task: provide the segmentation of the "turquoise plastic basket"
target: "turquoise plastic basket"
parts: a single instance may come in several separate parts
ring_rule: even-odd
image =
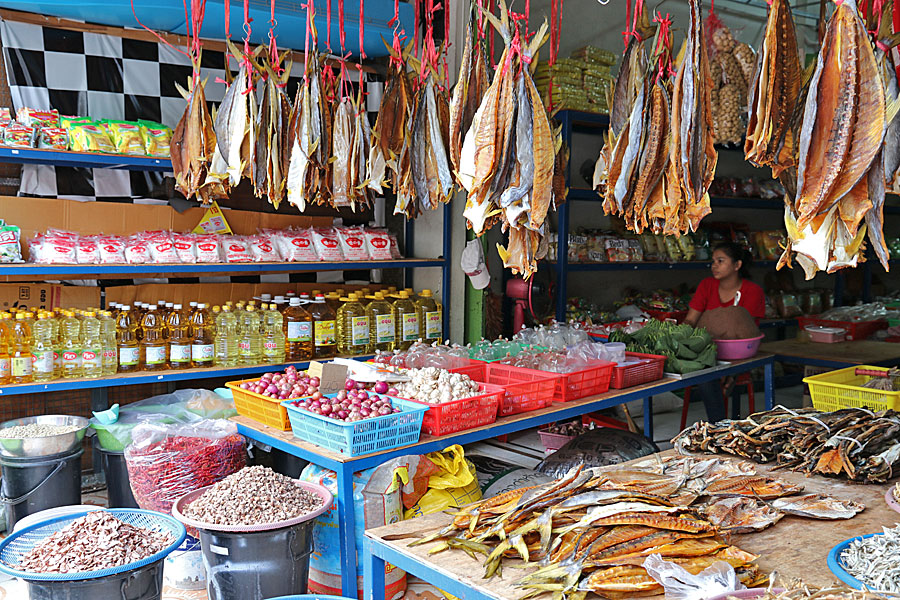
[[[292,405],[296,400],[283,401],[282,405],[287,409],[294,437],[304,440],[329,450],[350,456],[357,456],[416,443],[419,439],[424,415],[429,408],[420,404],[402,399],[384,396],[389,398],[394,406],[400,408],[401,412],[350,423],[315,414]],[[337,394],[328,394],[324,397],[331,398]]]

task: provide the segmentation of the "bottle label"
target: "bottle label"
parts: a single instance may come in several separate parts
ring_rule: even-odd
[[[90,350],[84,350],[81,355],[82,366],[89,371],[91,370],[98,371],[102,368],[102,358],[101,354]]]
[[[314,323],[315,337],[315,346],[326,346],[335,344],[335,321],[318,321]]]
[[[367,316],[361,316],[359,317],[351,317],[351,345],[355,346],[362,345],[368,345],[370,340],[369,321]]]
[[[119,359],[119,366],[133,366],[139,364],[140,356],[140,351],[138,347],[123,346],[118,349]]]
[[[292,342],[310,342],[312,339],[312,324],[308,321],[301,321],[297,322],[287,322],[287,341]]]
[[[155,365],[164,364],[166,361],[166,346],[145,346],[146,364],[151,365]]]
[[[43,373],[41,374],[52,373],[54,370],[54,353],[51,349],[41,352],[34,355],[33,366],[33,373]],[[0,365],[0,374],[2,374],[2,365]],[[7,362],[7,370],[10,368]]]
[[[188,363],[191,359],[191,346],[187,345],[180,345],[172,344],[170,347],[170,361],[173,363]]]
[[[387,343],[392,343],[395,339],[395,329],[392,315],[378,315],[376,318],[376,340],[378,344]]]
[[[0,361],[0,378],[5,379],[9,377],[11,373],[11,362],[9,358],[2,358]]]
[[[415,313],[407,313],[402,315],[402,341],[415,341],[419,339],[419,330],[418,315]]]
[[[70,350],[65,350],[62,354],[63,368],[75,366],[77,367],[81,362],[81,349],[72,349]]]
[[[426,339],[440,339],[442,336],[442,317],[441,312],[437,311],[425,313],[426,329]]]
[[[29,356],[17,357],[13,357],[11,360],[12,377],[20,377],[32,375],[33,363],[33,358],[30,354]]]
[[[193,344],[191,347],[191,357],[194,362],[212,362],[214,354],[214,348],[212,344]]]
[[[278,354],[277,349],[277,345],[275,341],[265,341],[263,344],[263,355],[267,357],[273,357]]]
[[[54,351],[53,357],[54,363],[54,368],[57,369],[61,369],[62,363],[62,358],[59,352]]]

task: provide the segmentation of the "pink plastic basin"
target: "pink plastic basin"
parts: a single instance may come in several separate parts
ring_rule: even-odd
[[[717,357],[721,360],[740,360],[749,358],[754,356],[757,352],[764,336],[760,335],[753,338],[733,340],[715,340],[717,347]]]

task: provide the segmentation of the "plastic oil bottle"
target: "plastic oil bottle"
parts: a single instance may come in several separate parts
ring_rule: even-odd
[[[146,371],[166,370],[168,361],[167,350],[167,344],[164,334],[164,327],[156,305],[151,305],[142,320],[141,325],[142,336],[141,341],[141,361]]]
[[[433,298],[431,290],[425,289],[419,294],[419,298],[415,303],[419,319],[419,323],[420,337],[427,343],[441,340],[443,335],[442,320],[442,315],[437,304]]]
[[[261,305],[261,316],[263,333],[262,346],[262,359],[265,364],[280,364],[285,362],[286,350],[286,340],[284,330],[284,317],[277,309],[276,304],[271,303]]]
[[[336,313],[342,304],[346,299],[336,292],[332,292],[325,295],[325,301],[329,308]]]
[[[100,335],[103,351],[101,365],[101,371],[104,376],[115,374],[118,366],[118,358],[116,334],[116,323],[109,311],[99,311],[98,316],[100,324]]]
[[[255,365],[262,362],[262,337],[260,334],[260,314],[252,302],[241,315],[240,327],[239,358],[241,365]]]
[[[181,304],[175,304],[167,319],[166,326],[168,333],[167,339],[169,360],[169,369],[185,369],[190,368],[191,364],[192,345],[191,328]]]
[[[56,341],[53,337],[53,330],[50,323],[52,313],[40,312],[33,328],[33,343],[32,352],[34,357],[33,364],[33,381],[38,382],[44,382],[54,379],[54,354]],[[5,353],[5,349],[0,350],[0,356]]]
[[[418,312],[416,306],[410,299],[408,294],[405,290],[398,293],[399,298],[393,303],[394,313],[394,318],[396,335],[395,348],[404,351],[411,347],[420,337]]]
[[[3,311],[0,315],[0,383],[5,384],[10,383],[11,377],[11,360],[10,356],[12,337],[12,323],[11,314]]]
[[[286,360],[291,361],[309,360],[313,355],[313,323],[311,315],[303,306],[300,298],[295,297],[290,300],[290,305],[283,311],[286,330]]]
[[[356,294],[352,294],[348,297],[341,298],[342,306],[338,309],[336,317],[338,345],[338,353],[353,356],[367,353],[369,346],[369,324],[365,309],[358,300]]]
[[[222,307],[216,320],[215,351],[215,364],[218,366],[231,367],[236,366],[239,362],[239,344],[237,319],[229,304]]]
[[[61,311],[54,310],[50,315],[50,325],[54,342],[53,362],[54,368],[54,379],[58,379],[62,377],[62,359],[60,341],[60,325],[62,317]]]
[[[326,303],[323,295],[319,294],[309,306],[308,311],[313,320],[313,358],[325,358],[334,356],[337,351],[335,313]]]
[[[86,378],[99,378],[103,373],[103,357],[104,351],[101,333],[101,322],[97,317],[97,313],[93,311],[87,311],[81,323],[81,366],[82,376]]]
[[[140,348],[137,336],[138,325],[131,311],[131,305],[124,305],[121,309],[117,322],[117,336],[118,372],[134,372],[140,370]]]
[[[29,383],[33,381],[33,361],[32,346],[33,342],[32,333],[25,312],[17,312],[13,326],[9,353],[11,364],[11,383]]]
[[[383,352],[389,352],[394,349],[396,333],[393,315],[393,307],[386,301],[383,292],[375,292],[373,299],[366,308],[366,312],[369,322],[371,351],[379,350]]]
[[[61,333],[61,341],[60,346],[62,358],[62,378],[77,378],[82,376],[81,359],[82,361],[81,330],[81,324],[72,311],[63,311],[60,325]]]
[[[204,303],[199,303],[191,321],[192,331],[191,358],[193,367],[198,368],[212,366],[214,358],[215,325]]]

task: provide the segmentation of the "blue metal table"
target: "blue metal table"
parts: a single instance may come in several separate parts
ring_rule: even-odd
[[[386,451],[358,457],[349,457],[294,438],[291,432],[284,432],[264,425],[243,416],[233,417],[240,433],[246,437],[335,472],[338,491],[338,519],[341,537],[342,596],[356,598],[357,566],[356,562],[354,508],[352,497],[352,483],[353,473],[380,465],[395,457],[443,450],[450,445],[471,443],[533,428],[637,400],[644,400],[644,433],[652,439],[653,425],[653,395],[678,390],[723,377],[748,372],[757,368],[764,368],[765,405],[768,410],[774,405],[773,355],[759,355],[750,359],[720,366],[716,370],[678,379],[668,378],[656,382],[622,390],[611,390],[606,393],[526,413],[500,418],[493,424],[439,437],[423,435],[418,443]]]

